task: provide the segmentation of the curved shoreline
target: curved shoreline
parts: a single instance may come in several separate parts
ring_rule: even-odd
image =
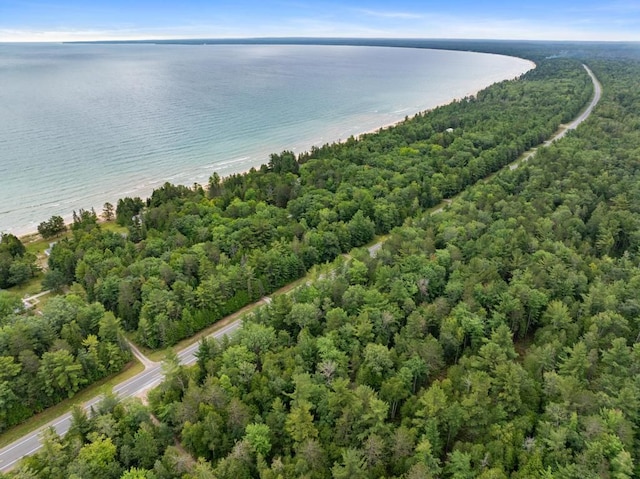
[[[247,172],[252,168],[258,168],[268,161],[269,154],[285,150],[290,150],[297,154],[310,151],[314,147],[326,144],[345,142],[351,137],[359,138],[364,135],[376,133],[380,131],[400,124],[407,119],[446,105],[466,97],[472,96],[496,83],[515,79],[536,67],[535,62],[520,57],[488,52],[466,52],[476,54],[502,57],[516,59],[523,62],[522,69],[514,76],[510,71],[508,76],[473,89],[440,102],[428,107],[415,110],[408,110],[403,116],[378,126],[363,129],[363,131],[343,130],[339,133],[334,131],[316,141],[310,143],[298,144],[294,143],[273,149],[266,147],[263,154],[258,155],[251,153],[254,157],[258,156],[262,159],[240,165],[238,169],[226,168],[227,171],[221,172],[215,165],[210,174],[216,171],[223,177],[235,174],[242,174]],[[138,177],[142,186],[131,189],[127,186],[126,191],[117,193],[112,197],[104,196],[98,192],[82,207],[86,209],[94,208],[99,215],[105,200],[114,203],[120,198],[138,196],[144,199],[149,197],[155,189],[159,187],[167,181],[177,184],[191,185],[195,183],[206,184],[200,179],[194,178],[188,171],[184,178],[170,180],[167,176],[149,177]],[[28,226],[15,226],[8,228],[8,232],[29,240],[37,235],[36,226],[39,222],[47,220],[50,216],[47,212],[44,217],[32,220]],[[425,49],[424,47],[412,46],[413,47],[381,45],[351,45],[355,47],[363,46],[397,48]],[[53,213],[62,216],[67,223],[71,222],[71,210],[79,208],[70,206],[69,212]],[[461,50],[443,50],[461,54]],[[97,204],[96,198],[101,198],[101,202]],[[193,167],[186,167],[190,171]],[[94,181],[101,181],[98,177]],[[362,121],[355,119],[356,123]],[[384,116],[392,116],[391,113]]]
[[[44,426],[24,436],[20,439],[0,450],[0,471],[9,471],[24,456],[32,454],[41,447],[39,433],[46,428],[51,426],[56,427],[59,434],[64,434],[70,426],[71,420],[71,413],[66,413]],[[134,396],[160,383],[162,379],[162,371],[160,367],[150,363],[144,371],[115,387],[114,391],[124,397]],[[539,147],[546,145],[562,137],[568,129],[573,129],[588,118],[601,98],[602,90],[601,84],[588,67],[583,64],[594,85],[594,96],[586,108],[581,111],[578,117],[568,124],[560,127],[546,142],[542,143]],[[233,331],[241,326],[241,320],[239,311],[222,319],[216,324],[220,326],[208,336],[219,337]],[[197,341],[185,347],[177,354],[183,364],[189,364],[195,360],[194,355],[199,343]],[[437,214],[456,197],[445,199],[442,204],[434,207],[428,214]],[[384,241],[383,239],[368,247],[369,254],[374,257]],[[245,307],[242,311],[270,302],[269,298],[262,298],[257,302]],[[97,397],[84,405],[87,409],[101,398]],[[271,295],[288,290],[291,285],[287,285]],[[505,166],[501,170],[508,168],[524,160],[520,159],[515,162]],[[192,339],[206,336],[202,332],[195,335]],[[10,453],[22,447],[22,452]],[[6,454],[8,458],[3,459]]]

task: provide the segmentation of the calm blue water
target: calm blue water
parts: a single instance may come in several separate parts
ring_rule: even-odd
[[[473,53],[391,48],[328,46],[118,45],[0,44],[0,231],[20,234],[35,230],[37,224],[55,214],[68,217],[74,209],[95,207],[98,212],[105,201],[114,202],[122,196],[147,195],[164,181],[205,184],[214,170],[223,176],[265,163],[270,153],[292,148],[296,152],[383,126],[418,112],[472,93],[492,83],[517,76],[532,67],[530,62],[514,58]]]

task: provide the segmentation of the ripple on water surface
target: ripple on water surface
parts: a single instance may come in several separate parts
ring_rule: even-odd
[[[270,153],[288,149],[298,152],[398,121],[408,115],[470,94],[494,82],[520,75],[531,67],[531,62],[502,56],[429,50],[334,46],[244,46],[109,45],[0,45],[0,178],[0,231],[24,233],[54,214],[69,216],[73,209],[96,207],[125,195],[146,195],[166,180],[183,183],[204,182],[215,171],[224,176],[266,162]]]

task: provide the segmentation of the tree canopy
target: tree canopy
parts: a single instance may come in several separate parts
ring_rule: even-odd
[[[325,273],[249,314],[233,338],[202,340],[195,365],[181,368],[173,357],[167,360],[165,382],[148,394],[149,406],[107,399],[90,418],[76,411],[72,430],[64,439],[48,433],[42,451],[22,462],[13,477],[282,478],[628,478],[640,476],[638,399],[640,395],[640,206],[640,89],[640,61],[590,57],[589,64],[605,87],[602,102],[585,124],[514,170],[508,168],[476,183],[577,112],[592,92],[579,62],[550,58],[522,79],[493,86],[477,96],[436,110],[377,135],[320,148],[298,158],[297,173],[288,154],[275,157],[264,168],[223,180],[213,178],[208,191],[166,185],[138,212],[127,239],[96,228],[76,231],[52,251],[51,265],[102,305],[60,299],[46,315],[50,327],[64,326],[69,309],[100,315],[98,336],[118,338],[116,316],[148,346],[166,345],[299,275],[313,264],[336,259]],[[42,347],[42,362],[48,368],[43,388],[61,396],[80,384],[69,348]],[[8,385],[29,364],[7,353],[1,370]],[[339,255],[390,229],[389,237],[375,254],[358,247],[345,257]],[[464,189],[445,210],[432,214],[424,209]]]

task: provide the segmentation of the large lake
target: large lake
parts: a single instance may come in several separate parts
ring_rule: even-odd
[[[529,61],[503,56],[463,52],[380,47],[237,45],[140,45],[0,44],[0,232],[27,233],[54,214],[68,217],[74,209],[95,207],[100,212],[102,203],[126,196],[144,196],[164,182],[205,184],[214,170],[223,176],[266,163],[269,153],[289,149],[297,152],[384,126],[420,111],[472,94],[495,82],[516,77],[532,67]]]

